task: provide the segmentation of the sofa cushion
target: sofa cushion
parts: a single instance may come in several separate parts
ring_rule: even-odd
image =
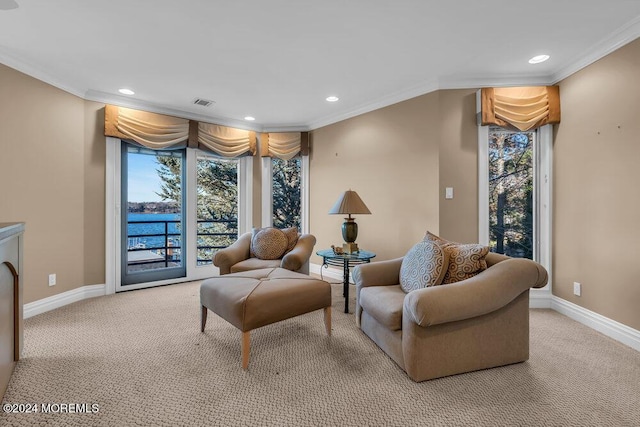
[[[278,229],[269,227],[269,228],[257,229],[252,236],[251,245],[251,251],[257,258],[265,260],[273,260],[281,258],[287,249],[289,242],[284,232]]]
[[[408,292],[419,289],[440,284],[443,280],[447,272],[448,260],[448,256],[438,242],[433,240],[425,240],[414,245],[404,257],[401,265],[400,274],[400,286],[404,292]]]
[[[486,257],[490,249],[486,246],[478,244],[464,244],[448,241],[427,231],[425,237],[425,241],[437,242],[443,249],[447,253],[449,262],[446,273],[441,284],[447,284],[465,280],[474,276],[487,269]]]
[[[404,299],[406,295],[399,285],[392,285],[390,286],[377,286],[365,287],[360,290],[359,299],[359,303],[363,310],[386,327],[393,331],[401,330],[402,326],[402,316]]]

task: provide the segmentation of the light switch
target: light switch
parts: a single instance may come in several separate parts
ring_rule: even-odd
[[[446,187],[445,192],[445,199],[453,199],[453,187]]]

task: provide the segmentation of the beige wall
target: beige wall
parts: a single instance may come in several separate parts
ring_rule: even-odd
[[[560,82],[562,121],[557,127],[554,148],[554,191],[553,294],[636,329],[640,329],[640,225],[640,193],[638,186],[640,179],[640,78],[640,40],[637,40]],[[573,296],[573,281],[582,283],[582,297]]]
[[[372,250],[378,254],[378,259],[388,259],[402,256],[412,245],[423,237],[427,229],[437,232],[439,228],[438,196],[439,167],[438,163],[439,125],[439,93],[432,93],[315,130],[311,134],[312,148],[310,162],[310,230],[318,238],[316,249],[327,248],[332,244],[340,245],[343,241],[341,234],[342,215],[328,215],[329,210],[343,191],[351,189],[357,192],[371,211],[372,215],[355,215],[359,230],[357,242],[361,248]],[[321,264],[321,259],[314,256],[311,262]]]
[[[93,136],[99,126],[86,113],[96,110],[95,105],[2,65],[0,65],[0,193],[0,221],[26,221],[25,245],[24,296],[27,303],[88,284],[104,284],[104,161],[99,139]],[[57,286],[48,287],[49,273],[57,273]]]
[[[85,101],[85,134],[84,155],[85,159],[84,168],[84,253],[85,257],[84,268],[84,284],[105,284],[105,186],[106,152],[104,130],[105,111],[104,104],[89,101]]]
[[[477,128],[475,120],[475,90],[444,90],[425,95],[313,131],[310,167],[310,228],[318,240],[316,249],[327,248],[332,244],[342,244],[341,229],[342,217],[326,214],[343,190],[356,190],[372,212],[372,215],[355,215],[359,230],[358,243],[360,247],[377,253],[377,260],[389,259],[402,256],[429,230],[449,239],[473,243],[478,239],[477,201]],[[444,200],[445,187],[454,187],[454,200]],[[322,261],[315,256],[311,261],[318,264]]]
[[[475,89],[440,91],[440,134],[439,157],[439,213],[440,235],[447,239],[460,242],[478,242],[478,128],[476,122],[476,111]],[[454,199],[445,199],[445,187],[454,187]]]
[[[252,227],[262,227],[262,208],[261,204],[262,202],[261,198],[262,190],[262,162],[260,156],[254,156],[253,160],[252,177],[252,208],[251,213],[252,223],[251,221]]]

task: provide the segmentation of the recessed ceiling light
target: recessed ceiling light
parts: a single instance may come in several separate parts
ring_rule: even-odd
[[[251,116],[248,116],[244,117],[245,120],[250,121],[254,121],[255,119],[255,118]]]
[[[548,55],[539,55],[532,57],[528,62],[531,64],[535,64],[543,62],[549,59],[551,57]]]
[[[121,94],[128,95],[133,95],[136,93],[133,90],[125,88],[122,88],[118,90]]]
[[[331,102],[335,102],[339,100],[340,99],[336,96],[330,96],[326,98],[326,101]]]
[[[15,0],[0,0],[0,10],[8,10],[15,9],[19,7]]]

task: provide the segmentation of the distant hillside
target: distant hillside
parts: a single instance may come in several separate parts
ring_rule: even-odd
[[[173,202],[128,202],[128,213],[163,213],[161,214],[179,213],[180,209],[177,203]]]

